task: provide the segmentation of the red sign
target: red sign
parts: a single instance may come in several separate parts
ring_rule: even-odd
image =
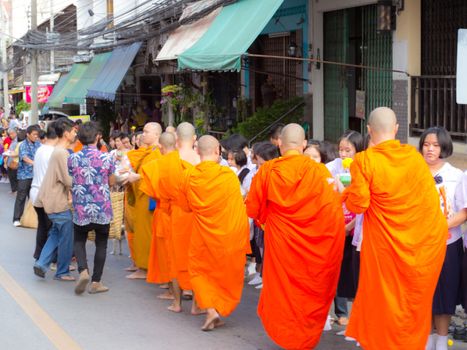
[[[53,90],[53,85],[39,85],[38,88],[38,103],[46,103]],[[31,86],[25,86],[26,101],[27,103],[31,103]]]

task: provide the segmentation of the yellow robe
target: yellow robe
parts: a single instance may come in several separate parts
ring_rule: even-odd
[[[149,210],[149,197],[139,188],[141,180],[130,185],[127,191],[127,205],[133,207],[129,210],[131,223],[134,230],[133,247],[134,254],[133,259],[137,267],[141,269],[147,269],[152,232],[152,228],[153,212]],[[151,147],[152,148],[140,148],[137,150],[128,151],[127,155],[131,165],[135,172],[142,175],[142,167],[146,164],[161,157],[159,149]]]

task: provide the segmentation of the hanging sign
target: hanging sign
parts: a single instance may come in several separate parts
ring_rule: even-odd
[[[53,90],[54,85],[40,85],[38,86],[38,90],[37,97],[38,103],[46,103]],[[26,101],[27,103],[31,103],[31,86],[26,85],[25,88]]]
[[[456,88],[456,100],[457,104],[467,104],[467,59],[466,61],[467,53],[467,29],[458,29],[458,38],[457,61],[457,65]]]
[[[365,119],[365,91],[361,90],[356,90],[356,102],[355,106],[356,110],[355,111],[355,115],[356,117],[361,119]]]

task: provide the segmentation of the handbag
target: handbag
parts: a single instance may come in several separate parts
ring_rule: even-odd
[[[18,169],[19,162],[16,160],[12,159],[9,165],[8,166],[9,169],[14,170]]]
[[[38,219],[37,214],[35,210],[31,201],[32,200],[29,200],[26,205],[21,218],[20,221],[21,226],[24,227],[37,229],[38,225]]]

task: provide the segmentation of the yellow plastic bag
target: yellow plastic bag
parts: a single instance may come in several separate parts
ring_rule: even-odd
[[[25,206],[25,208],[22,216],[20,220],[20,223],[22,227],[32,228],[37,229],[38,225],[38,219],[37,214],[32,203],[29,199],[27,203]]]

